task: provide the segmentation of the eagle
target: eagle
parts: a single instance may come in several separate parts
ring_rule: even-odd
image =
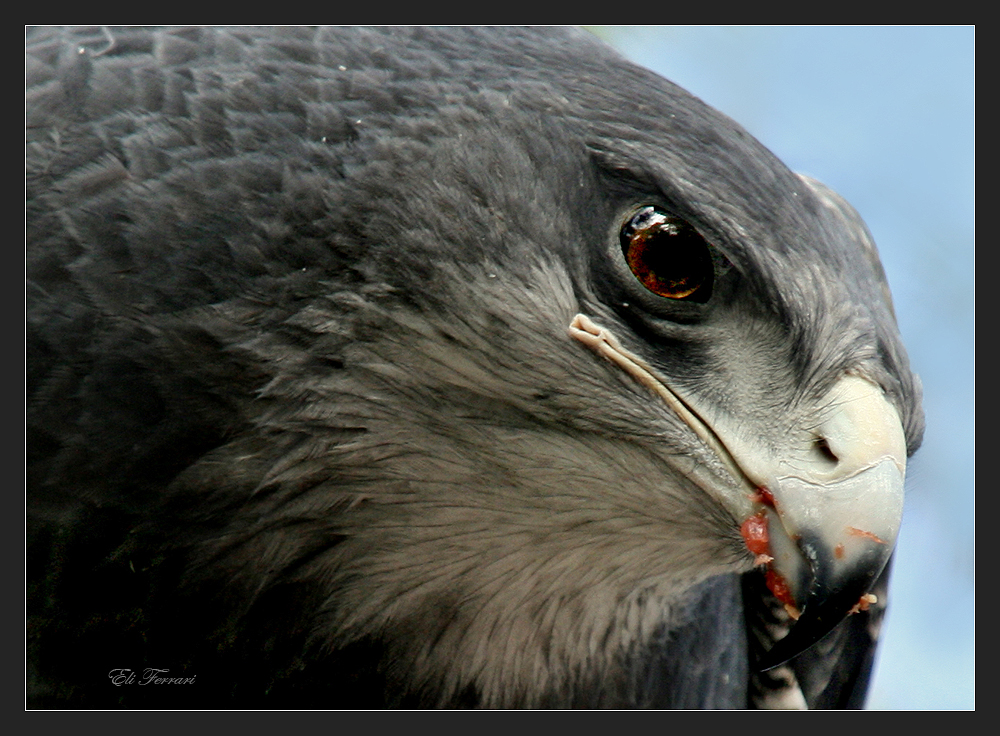
[[[902,509],[905,465],[923,435],[920,383],[909,367],[875,244],[856,211],[822,183],[792,172],[740,126],[667,80],[630,63],[584,30],[544,28],[44,27],[26,32],[26,703],[28,708],[856,708],[864,704]]]

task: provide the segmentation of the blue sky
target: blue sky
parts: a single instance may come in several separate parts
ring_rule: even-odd
[[[890,709],[975,709],[975,411],[974,407],[975,279],[975,27],[733,27],[620,26],[592,28],[632,60],[676,82],[743,125],[793,169],[820,179],[844,195],[863,215],[878,244],[894,296],[900,326],[914,368],[923,380],[927,429],[923,447],[909,464],[904,522],[898,543],[889,610],[868,707]]]

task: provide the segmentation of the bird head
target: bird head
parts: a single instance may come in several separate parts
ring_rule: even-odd
[[[906,461],[922,435],[919,382],[910,370],[875,247],[857,212],[823,185],[794,173],[735,123],[676,86],[625,61],[584,33],[520,29],[214,30],[201,39],[166,32],[129,79],[137,104],[122,114],[116,95],[93,95],[92,122],[72,130],[94,151],[87,164],[31,201],[60,235],[46,235],[39,273],[60,253],[77,302],[100,315],[91,363],[111,376],[120,364],[162,393],[159,444],[136,439],[72,441],[73,451],[102,459],[58,466],[105,470],[74,481],[102,499],[143,488],[146,523],[183,561],[183,590],[212,591],[222,603],[217,641],[233,642],[232,627],[272,591],[302,590],[296,624],[308,649],[325,657],[367,641],[381,646],[380,670],[402,690],[445,705],[473,690],[482,705],[574,703],[572,693],[622,677],[626,664],[704,612],[692,607],[692,592],[709,579],[767,568],[770,588],[795,623],[759,666],[774,667],[809,646],[870,599],[869,590],[889,559],[899,528]],[[75,119],[76,105],[38,104],[50,117],[32,127],[40,179],[57,176],[62,149],[51,130]],[[107,57],[53,55],[53,67],[88,64],[92,90],[113,77]],[[143,470],[143,449],[158,462],[156,478],[113,480]],[[194,425],[211,439],[167,454]],[[88,378],[79,395],[98,394],[101,383]],[[742,632],[742,619],[719,624]]]

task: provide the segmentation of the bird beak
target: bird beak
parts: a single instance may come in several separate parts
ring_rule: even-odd
[[[902,516],[906,450],[902,426],[895,410],[877,386],[858,376],[846,376],[837,383],[822,403],[823,409],[813,448],[782,464],[776,478],[759,492],[762,509],[756,516],[765,526],[769,546],[768,585],[796,621],[788,634],[758,661],[759,671],[770,669],[799,654],[831,631],[846,616],[876,602],[869,592],[892,553]],[[744,523],[744,535],[752,552],[759,541]]]
[[[770,459],[738,446],[733,437],[726,441],[683,399],[665,385],[642,359],[622,347],[615,337],[582,314],[573,318],[568,334],[612,362],[659,396],[711,449],[752,499],[756,511],[742,524],[742,535],[758,563],[767,565],[768,586],[795,621],[787,636],[776,643],[757,664],[759,672],[774,668],[811,647],[847,616],[876,602],[869,591],[892,555],[902,516],[906,453],[905,437],[899,415],[877,385],[857,375],[844,375],[821,401],[811,425],[812,440],[782,458]]]

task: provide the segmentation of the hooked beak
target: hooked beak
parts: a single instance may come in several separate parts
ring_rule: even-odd
[[[796,621],[787,636],[775,645],[758,664],[759,671],[770,669],[801,653],[832,630],[847,615],[876,602],[868,594],[892,553],[902,516],[906,450],[902,426],[896,412],[877,386],[858,376],[844,376],[824,399],[823,421],[818,425],[814,451],[785,462],[763,496],[770,541],[769,585]]]
[[[751,452],[735,451],[737,443],[725,440],[684,400],[662,382],[653,369],[639,357],[624,349],[615,337],[583,315],[576,315],[568,334],[623,369],[661,398],[711,449],[753,500],[757,511],[744,522],[741,532],[759,564],[768,564],[768,585],[795,621],[787,636],[776,643],[757,664],[758,671],[774,668],[811,647],[850,614],[875,602],[869,592],[890,558],[902,518],[906,452],[905,438],[899,416],[880,388],[862,376],[844,375],[818,405],[812,442],[779,459],[754,458]]]

